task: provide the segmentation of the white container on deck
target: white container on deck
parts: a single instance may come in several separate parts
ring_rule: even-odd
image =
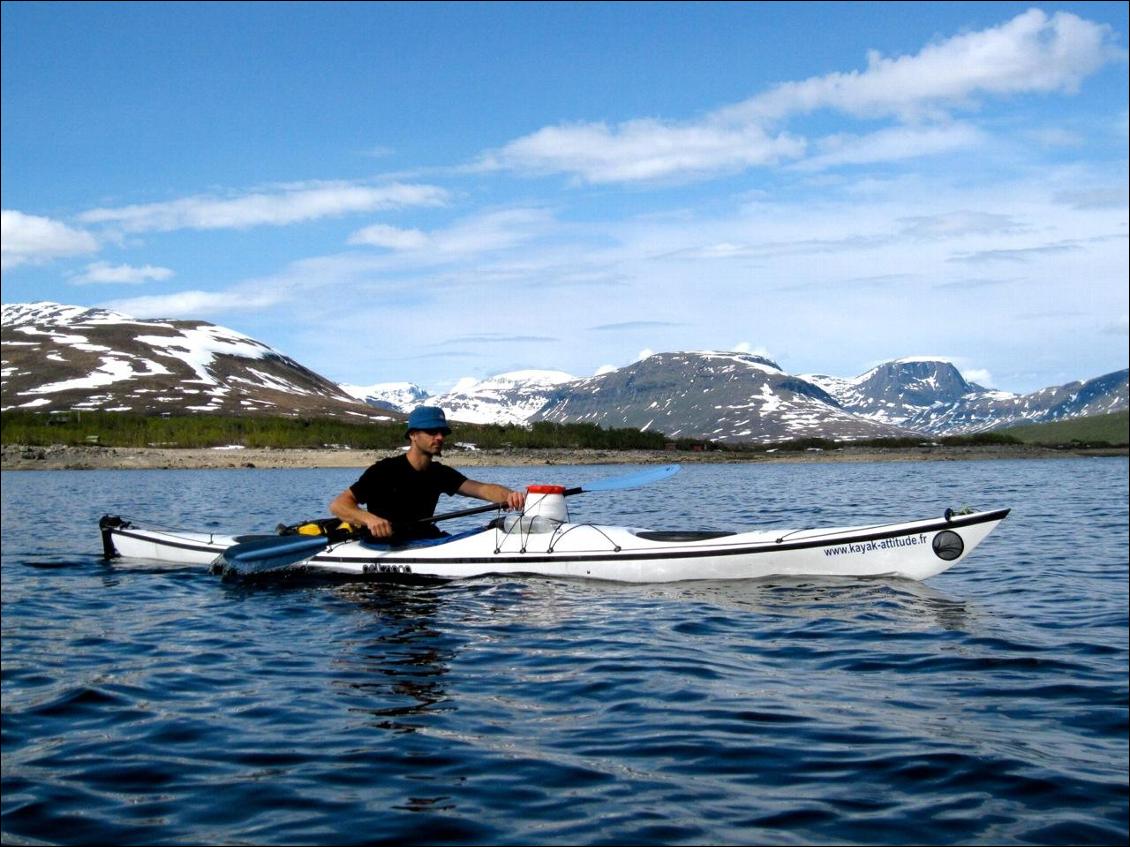
[[[508,531],[517,530],[523,532],[551,532],[569,519],[565,498],[565,490],[564,486],[548,485],[529,485],[527,489],[527,495],[522,515],[508,515],[504,520],[504,528]]]
[[[529,485],[527,489],[527,495],[524,511],[525,516],[532,517],[542,517],[563,523],[568,521],[568,512],[564,497],[565,491],[564,486],[550,485]]]

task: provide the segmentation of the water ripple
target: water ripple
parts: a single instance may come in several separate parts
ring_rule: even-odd
[[[97,512],[162,513],[170,522],[234,530],[233,505],[254,499],[264,523],[293,516],[295,502],[319,503],[349,482],[338,472],[109,472],[4,474],[2,837],[5,843],[629,844],[633,843],[1104,844],[1127,840],[1127,462],[1066,461],[918,466],[688,467],[678,503],[643,490],[610,499],[578,498],[577,510],[612,521],[723,529],[739,522],[784,526],[798,519],[837,523],[883,520],[915,500],[945,507],[972,499],[1015,508],[1012,516],[967,563],[925,584],[878,580],[792,579],[648,586],[495,578],[419,588],[344,582],[223,583],[197,568],[107,565],[97,558],[97,536],[43,531],[36,505],[64,496]],[[582,482],[606,470],[541,468],[542,482]],[[527,469],[499,469],[499,481],[520,485]]]

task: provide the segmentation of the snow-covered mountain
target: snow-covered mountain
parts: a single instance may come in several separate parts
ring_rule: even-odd
[[[429,394],[418,385],[407,382],[390,382],[363,386],[344,384],[339,386],[349,395],[375,408],[407,413],[417,406],[426,403]]]
[[[561,371],[523,370],[501,374],[481,381],[463,380],[448,392],[428,399],[428,404],[441,406],[453,420],[477,423],[521,424],[531,420],[547,403],[559,387],[576,381],[576,377]]]
[[[608,427],[628,427],[730,443],[766,443],[809,437],[843,440],[910,435],[915,437],[973,433],[1025,422],[1042,422],[1127,409],[1127,370],[1022,395],[988,389],[965,380],[950,361],[911,358],[885,363],[855,378],[788,374],[772,360],[750,354],[712,351],[659,353],[613,372],[581,379],[559,371],[516,371],[481,380],[465,380],[444,394],[432,395],[410,382],[340,387],[266,345],[237,332],[200,321],[138,320],[108,311],[45,303],[3,305],[2,409],[42,410],[102,409],[154,413],[284,414],[378,420],[400,419],[417,404],[441,405],[451,420],[472,423],[586,422]]]
[[[885,363],[855,378],[789,375],[770,359],[743,353],[707,351],[658,354],[613,372],[589,378],[570,380],[563,373],[543,405],[524,417],[525,421],[588,422],[603,426],[658,430],[672,437],[692,437],[732,443],[764,443],[811,437],[845,440],[882,437],[970,434],[1022,423],[1054,421],[1127,409],[1127,370],[1023,395],[985,388],[965,380],[949,361],[916,357]],[[535,407],[541,391],[510,394],[506,379],[461,387],[457,397],[430,397],[427,402],[445,407],[453,419],[480,422],[522,422],[522,415]],[[484,387],[481,404],[476,391]]]
[[[497,375],[481,380],[466,377],[447,392],[431,395],[418,385],[411,383],[380,383],[369,386],[341,385],[344,391],[374,407],[407,413],[419,405],[434,405],[443,408],[451,420],[472,423],[524,424],[544,405],[558,386],[576,380],[574,376],[560,371],[522,370]]]
[[[951,362],[936,359],[906,358],[881,365],[851,380],[811,375],[810,380],[822,386],[848,411],[879,422],[934,435],[970,434],[1023,423],[1038,423],[1119,411],[1127,408],[1127,369],[1093,379],[1047,388],[1025,395],[990,389],[966,381]]]
[[[0,407],[4,410],[90,410],[171,413],[261,414],[305,416],[329,416],[359,420],[390,419],[347,394],[338,386],[276,350],[236,331],[201,321],[141,320],[110,311],[43,302],[28,304],[5,304],[2,308],[2,375]]]
[[[606,427],[624,427],[659,431],[673,438],[684,437],[729,442],[765,443],[808,437],[851,439],[905,436],[911,433],[896,426],[870,420],[845,410],[828,392],[811,382],[785,373],[777,363],[759,356],[742,353],[705,351],[656,354],[613,372],[561,385],[549,403],[533,419],[563,422],[587,422]]]

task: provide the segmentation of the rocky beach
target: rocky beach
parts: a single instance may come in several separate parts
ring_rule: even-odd
[[[1063,449],[1018,445],[969,446],[963,447],[926,445],[912,448],[878,448],[848,447],[832,450],[734,452],[632,451],[561,449],[517,450],[480,450],[448,449],[443,460],[454,467],[561,465],[700,463],[704,462],[779,463],[906,461],[947,461],[1127,455],[1127,449]],[[338,449],[281,449],[232,446],[213,448],[149,448],[51,445],[47,446],[4,445],[0,454],[0,470],[13,470],[299,468],[362,468],[394,452]]]

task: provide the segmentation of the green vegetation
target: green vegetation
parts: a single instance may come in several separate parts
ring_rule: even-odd
[[[1130,438],[1130,416],[1125,411],[1112,414],[1075,419],[1068,421],[1029,425],[967,435],[932,438],[890,438],[868,439],[845,442],[816,438],[801,439],[769,445],[745,445],[734,449],[745,451],[776,451],[837,450],[847,447],[885,449],[907,449],[927,446],[960,447],[1026,445],[1059,448],[1101,448],[1126,447]]]
[[[1130,412],[1123,411],[1114,413],[1074,419],[1065,421],[1012,427],[1002,432],[1012,436],[1022,443],[1053,446],[1094,447],[1127,446],[1130,441]]]
[[[929,445],[937,445],[953,447],[974,446],[990,446],[1013,445],[1021,443],[1018,439],[1006,432],[998,431],[992,431],[960,436],[949,436],[926,440],[918,438],[884,439],[867,440],[860,442],[852,442],[857,446],[896,446],[907,447]]]
[[[455,426],[454,439],[473,443],[480,448],[489,449],[507,447],[531,449],[560,448],[577,449],[581,448],[619,450],[642,449],[656,450],[664,448],[669,439],[661,433],[643,432],[631,428],[605,429],[592,424],[561,424],[546,422],[537,422],[527,427],[516,425],[477,425],[459,424]]]
[[[2,414],[2,441],[6,444],[48,445],[53,444],[76,445],[95,443],[105,446],[128,447],[150,446],[196,448],[240,444],[250,447],[319,447],[331,443],[351,444],[355,440],[370,448],[399,444],[402,427],[342,424],[328,419],[295,419],[256,417],[228,417],[204,415],[171,417],[141,415],[122,412],[94,412],[44,413],[9,411]]]
[[[327,419],[295,419],[291,418],[198,416],[163,417],[111,412],[76,412],[53,414],[9,410],[2,415],[2,443],[44,446],[53,444],[74,445],[95,444],[118,447],[160,447],[205,448],[236,444],[254,448],[313,448],[336,447],[365,450],[394,449],[405,444],[403,423],[350,423]],[[662,434],[631,429],[604,429],[591,424],[559,424],[540,422],[529,426],[456,424],[451,441],[473,443],[481,449],[515,448],[664,449],[670,440]],[[675,445],[687,449],[704,443],[683,439]]]
[[[115,412],[83,412],[53,413],[10,411],[0,416],[3,443],[38,446],[98,444],[102,446],[206,448],[237,444],[252,448],[309,449],[336,447],[363,450],[390,450],[405,445],[403,423],[352,423],[322,418],[227,417],[204,415],[167,417]],[[726,445],[690,438],[671,439],[659,432],[642,432],[631,428],[607,429],[591,424],[534,423],[530,426],[455,424],[452,442],[472,443],[481,449],[563,449],[726,451],[740,453],[778,451],[838,450],[847,447],[906,449],[932,445],[947,447],[1012,445],[1024,444],[1063,447],[1102,447],[1128,445],[1128,413],[1124,412],[957,437],[872,439],[844,442],[812,437],[767,445]]]

